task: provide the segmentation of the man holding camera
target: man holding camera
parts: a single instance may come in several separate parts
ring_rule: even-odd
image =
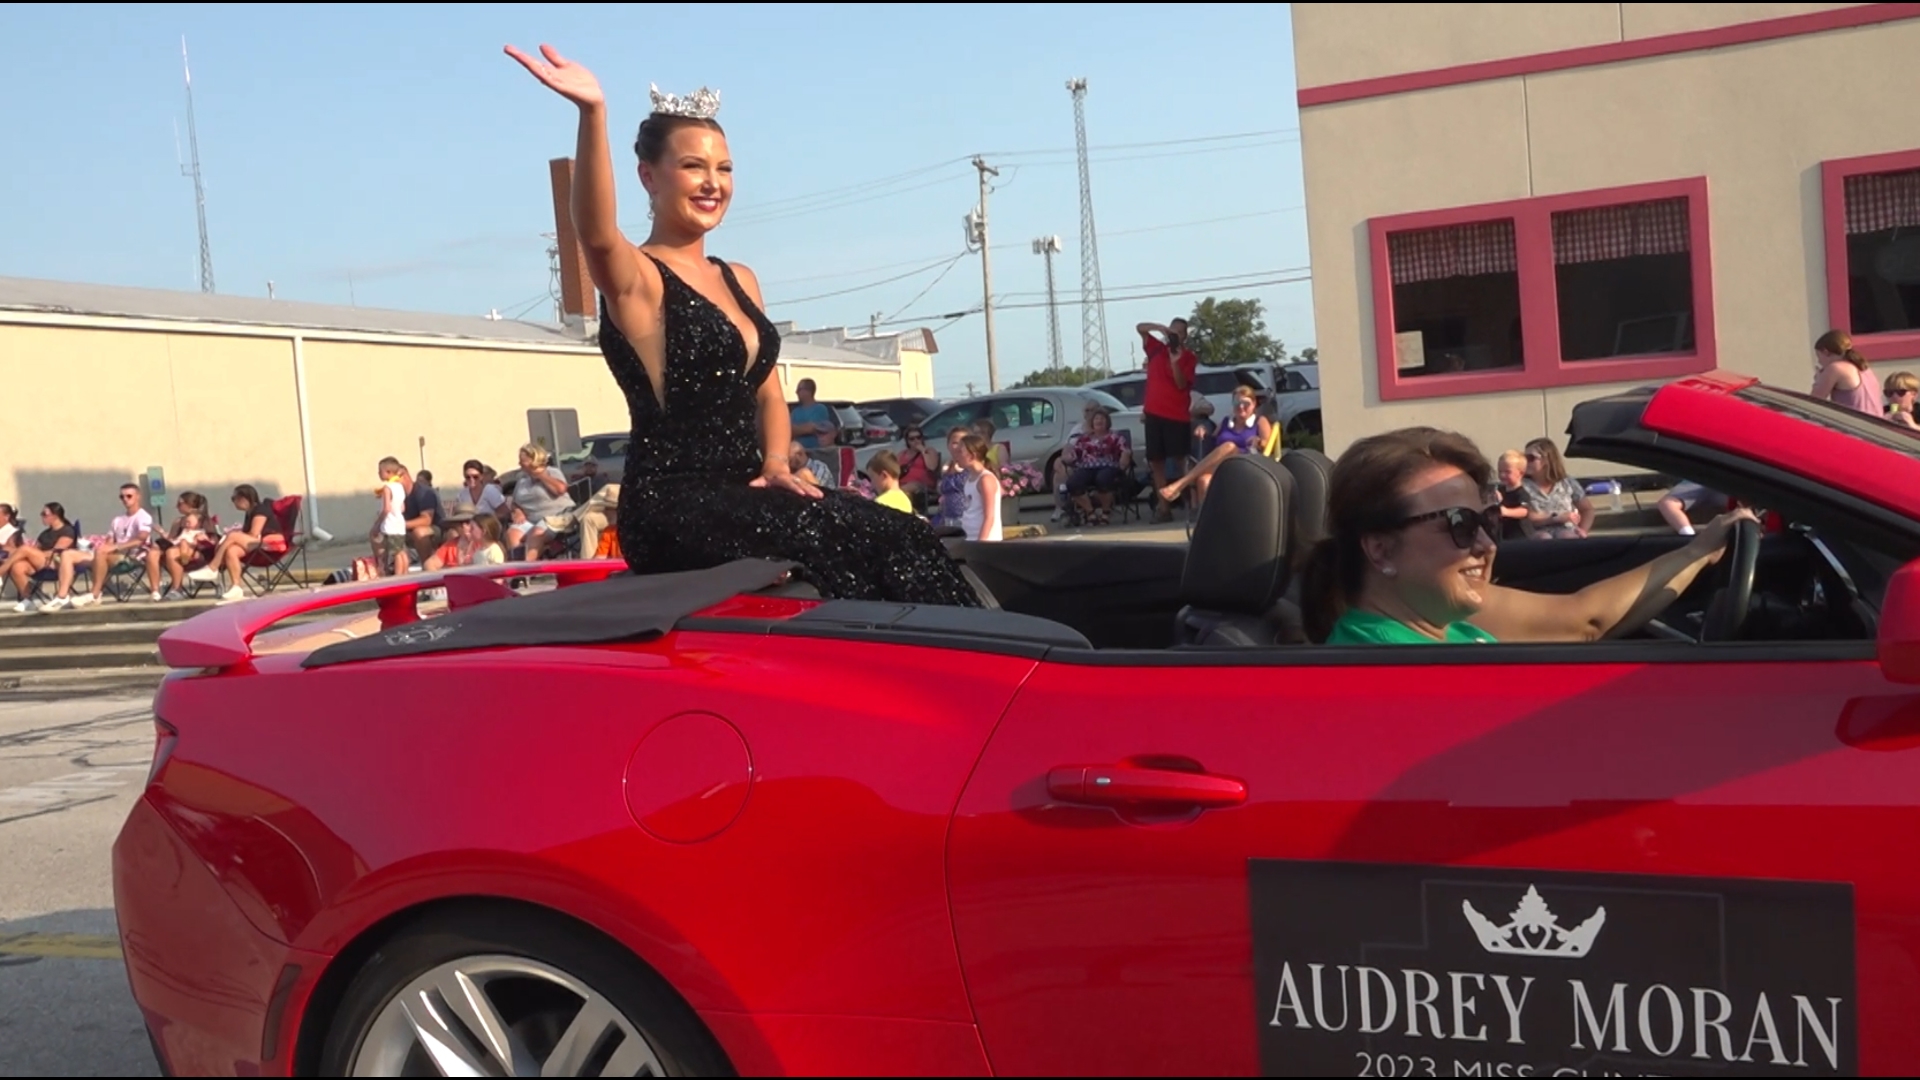
[[[1146,357],[1146,381],[1143,411],[1145,450],[1155,491],[1165,486],[1178,471],[1191,448],[1191,392],[1197,369],[1197,357],[1187,345],[1188,325],[1184,318],[1176,318],[1168,325],[1141,323],[1136,328],[1141,337]],[[1154,519],[1157,524],[1172,521],[1171,505],[1158,499]]]

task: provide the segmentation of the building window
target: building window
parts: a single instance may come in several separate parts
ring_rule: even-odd
[[[1370,224],[1382,399],[1389,400],[1665,377],[1708,370],[1714,365],[1703,178],[1373,220]]]
[[[1694,347],[1688,199],[1677,198],[1555,213],[1551,215],[1560,352],[1564,361],[1585,361],[1618,357],[1691,352]]]
[[[1396,367],[1401,378],[1519,368],[1522,362],[1519,346],[1520,296],[1514,225],[1511,219],[1388,233],[1387,242],[1392,281]]]
[[[1824,163],[1823,169],[1830,323],[1853,334],[1856,347],[1873,360],[1920,357],[1920,150]]]

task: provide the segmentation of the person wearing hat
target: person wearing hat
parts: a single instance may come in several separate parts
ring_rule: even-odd
[[[477,514],[474,505],[463,500],[442,518],[446,541],[426,560],[425,569],[429,572],[471,565],[487,565],[505,563],[506,557],[499,518],[493,514]]]

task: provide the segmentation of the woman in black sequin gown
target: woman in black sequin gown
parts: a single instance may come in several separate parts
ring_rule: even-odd
[[[982,603],[928,525],[913,516],[840,492],[824,492],[786,464],[791,429],[783,388],[773,375],[780,345],[751,270],[704,255],[704,237],[722,220],[732,192],[732,165],[721,128],[710,118],[718,102],[703,92],[685,101],[655,93],[655,110],[641,126],[636,149],[655,224],[646,244],[636,248],[618,230],[603,95],[594,75],[542,45],[545,63],[509,46],[506,51],[549,87],[579,106],[580,122],[571,198],[573,223],[601,302],[600,346],[628,402],[633,427],[620,497],[617,528],[623,555],[636,573],[699,569],[745,557],[793,560],[804,577],[829,597],[968,606]]]

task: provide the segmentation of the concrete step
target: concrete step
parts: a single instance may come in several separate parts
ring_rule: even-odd
[[[84,669],[41,669],[0,673],[0,700],[28,698],[52,700],[69,700],[76,697],[103,695],[153,695],[168,670],[158,665]]]
[[[0,655],[15,648],[30,647],[86,649],[102,646],[152,644],[166,630],[182,620],[152,619],[141,621],[67,621],[65,611],[53,615],[32,617],[0,623]]]
[[[83,647],[41,646],[11,646],[0,649],[0,674],[53,670],[122,668],[152,666],[162,671],[156,646],[151,642]]]
[[[142,596],[125,602],[116,601],[110,598],[79,608],[66,608],[51,612],[39,611],[20,613],[13,611],[13,602],[0,604],[0,630],[23,625],[60,624],[96,625],[112,623],[161,621],[178,622],[216,606],[211,592],[203,590],[200,599],[173,602],[155,603]]]

